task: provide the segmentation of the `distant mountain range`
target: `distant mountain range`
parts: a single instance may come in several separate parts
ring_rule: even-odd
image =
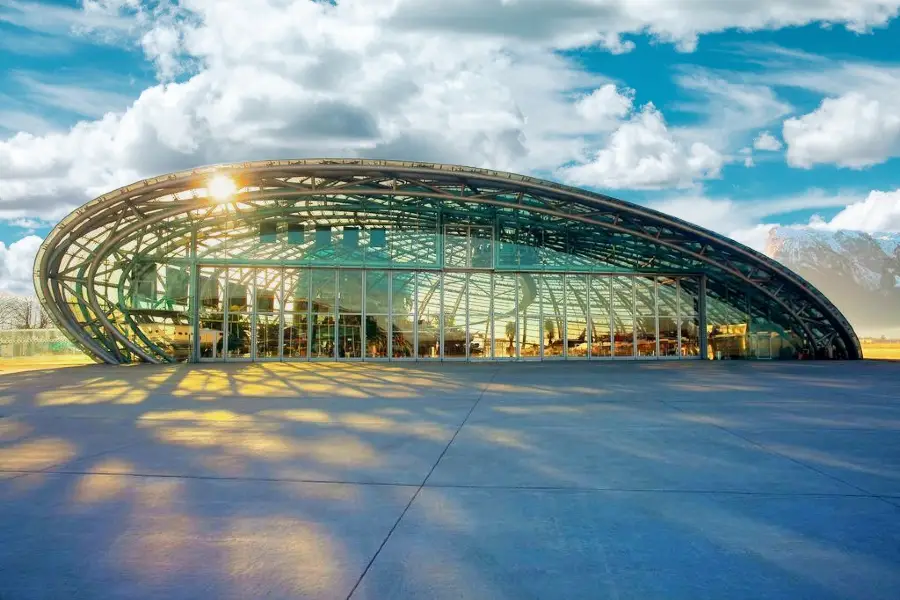
[[[777,227],[770,231],[764,252],[796,272],[818,288],[832,300],[851,322],[860,336],[879,336],[900,337],[900,233],[866,233],[854,231],[834,231],[812,228]]]

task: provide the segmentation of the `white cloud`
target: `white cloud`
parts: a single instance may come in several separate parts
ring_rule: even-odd
[[[883,202],[882,192],[873,192],[866,198],[858,196],[837,194],[828,194],[814,190],[804,194],[735,200],[727,197],[712,198],[701,195],[673,196],[648,204],[652,208],[701,226],[731,238],[760,251],[765,248],[766,236],[771,228],[781,226],[779,216],[797,211],[840,207],[845,212],[863,212],[867,214],[877,213],[880,217],[880,222],[870,216],[870,222],[885,226],[891,214],[891,205],[895,213],[900,210],[895,203]],[[891,230],[877,227],[867,229],[863,219],[836,218],[830,222],[819,226],[840,229],[856,229],[874,231]],[[861,211],[852,207],[875,202],[877,206],[876,210]],[[894,198],[900,198],[900,190],[884,195]]]
[[[622,40],[622,36],[648,33],[660,41],[675,43],[680,51],[695,50],[700,35],[732,29],[747,31],[806,25],[810,23],[843,24],[853,31],[862,32],[885,24],[897,13],[900,0],[734,0],[724,2],[699,2],[691,0],[385,0],[373,4],[394,6],[393,23],[400,27],[428,28],[473,36],[500,35],[568,47],[599,43],[616,52],[626,51],[634,46],[632,42]]]
[[[32,276],[34,259],[42,240],[38,236],[30,235],[8,245],[0,241],[0,291],[24,295],[33,294],[33,280]]]
[[[724,159],[718,152],[702,142],[689,142],[678,139],[668,128],[661,113],[651,104],[647,104],[612,134],[607,145],[601,149],[587,162],[560,169],[557,174],[564,180],[575,185],[613,188],[656,189],[670,187],[689,187],[697,178],[717,177]]]
[[[80,11],[15,0],[0,7],[0,19],[44,32],[90,31],[104,39],[128,34],[154,64],[163,82],[147,89],[127,109],[77,124],[69,132],[20,134],[0,142],[0,218],[58,218],[88,198],[143,177],[207,163],[256,158],[334,155],[429,160],[544,174],[566,164],[576,166],[560,171],[570,181],[616,188],[690,187],[699,179],[717,177],[734,138],[748,145],[747,133],[765,127],[791,109],[766,86],[728,82],[698,70],[682,75],[676,82],[701,98],[694,111],[705,116],[693,129],[669,127],[652,104],[634,112],[631,94],[556,50],[599,43],[623,52],[634,46],[627,36],[642,31],[689,48],[698,34],[735,27],[765,28],[816,21],[846,23],[857,29],[882,24],[900,0],[810,0],[801,7],[783,0],[735,0],[726,7],[712,2],[699,7],[688,0],[647,0],[642,3],[587,0],[343,0],[337,4],[304,0],[193,1],[138,4],[133,0],[90,0]],[[45,95],[59,100],[67,89],[46,81]],[[95,108],[87,98],[80,97],[81,111]],[[5,115],[8,122],[25,122],[20,115]]]
[[[757,62],[760,68],[754,73],[744,73],[744,80],[770,86],[797,88],[825,96],[818,107],[809,113],[788,119],[783,123],[782,136],[787,149],[786,156],[789,165],[801,168],[810,168],[818,164],[829,164],[858,169],[884,162],[900,154],[900,67],[847,59],[837,60],[774,45],[744,45],[741,53],[745,59]]]
[[[783,128],[783,135],[787,148],[787,160],[791,166],[805,168],[824,163],[853,168],[861,168],[881,163],[894,156],[900,155],[900,98],[873,98],[858,92],[852,92],[837,98],[826,98],[816,110],[802,117],[785,120]]]
[[[124,110],[134,100],[127,95],[101,88],[109,81],[99,81],[99,77],[91,77],[90,84],[86,86],[83,81],[79,83],[50,82],[32,73],[19,72],[12,75],[17,83],[21,85],[25,92],[25,96],[29,101],[87,117],[101,117],[108,112]]]
[[[84,1],[81,8],[66,6],[55,3],[21,0],[4,0],[0,5],[0,21],[34,31],[52,34],[90,34],[97,40],[106,43],[123,40],[135,27],[134,17],[125,11],[119,12],[119,8],[126,9],[128,2],[96,2],[89,0]]]
[[[779,151],[782,147],[782,143],[768,131],[762,131],[754,141],[753,146],[754,149],[762,151]]]
[[[868,232],[900,232],[900,189],[890,191],[873,191],[863,200],[850,204],[831,219],[827,221],[816,219],[809,224],[818,228],[833,230],[854,230]]]
[[[611,124],[615,124],[631,112],[633,103],[633,91],[627,89],[624,93],[620,93],[614,84],[607,84],[580,98],[575,103],[576,112],[591,126],[599,128],[606,128]]]

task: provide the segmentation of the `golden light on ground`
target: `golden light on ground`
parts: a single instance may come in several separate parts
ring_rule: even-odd
[[[207,190],[211,198],[217,201],[221,202],[229,200],[237,191],[237,187],[232,179],[224,175],[214,175],[207,183]]]
[[[73,492],[73,501],[82,504],[93,504],[117,499],[127,488],[128,480],[120,476],[112,475],[107,473],[127,473],[134,470],[134,466],[120,459],[107,459],[94,464],[90,469],[94,472],[79,478]]]
[[[26,471],[46,469],[70,460],[75,455],[75,447],[71,442],[58,438],[42,438],[25,441],[0,449],[0,464],[5,469]]]

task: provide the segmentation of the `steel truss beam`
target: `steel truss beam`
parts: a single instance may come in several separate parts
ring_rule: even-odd
[[[724,290],[744,288],[766,299],[798,327],[812,349],[823,355],[830,344],[840,344],[849,358],[862,357],[859,341],[845,317],[826,297],[795,273],[763,255],[722,236],[667,215],[600,194],[514,174],[447,165],[390,161],[311,159],[243,163],[197,169],[144,180],[92,200],[62,220],[42,244],[35,261],[35,284],[38,296],[58,326],[81,347],[100,360],[112,363],[135,357],[152,363],[168,359],[138,328],[128,312],[121,283],[138,260],[154,259],[162,263],[186,261],[193,266],[215,239],[241,243],[227,223],[251,224],[266,218],[296,218],[327,225],[380,222],[386,227],[412,219],[410,224],[440,227],[443,223],[464,222],[476,209],[495,216],[498,226],[529,227],[542,235],[541,245],[589,261],[602,260],[612,267],[643,271],[689,272],[706,275],[709,292],[725,298]],[[206,197],[206,183],[213,175],[231,176],[241,190],[223,204]],[[273,253],[260,259],[291,262],[288,255]],[[252,233],[244,232],[247,249],[253,245]],[[117,310],[124,315],[120,322],[112,319]],[[411,243],[407,250],[413,255],[417,249]]]

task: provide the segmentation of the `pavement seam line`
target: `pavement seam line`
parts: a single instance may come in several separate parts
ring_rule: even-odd
[[[381,552],[417,497],[440,462],[482,399],[487,390],[493,382],[500,370],[495,367],[494,371],[486,385],[484,385],[476,399],[439,456],[421,483],[411,497],[409,501],[362,572],[347,596],[347,600],[351,599]]]
[[[714,427],[763,450],[768,453],[778,456],[832,480],[855,489],[870,497],[878,497],[873,493],[861,487],[850,483],[838,477],[825,472],[813,466],[778,451],[729,429],[724,426],[714,423],[709,423]],[[681,409],[674,406],[670,405],[677,410],[681,411]],[[660,401],[667,404],[665,400]]]

